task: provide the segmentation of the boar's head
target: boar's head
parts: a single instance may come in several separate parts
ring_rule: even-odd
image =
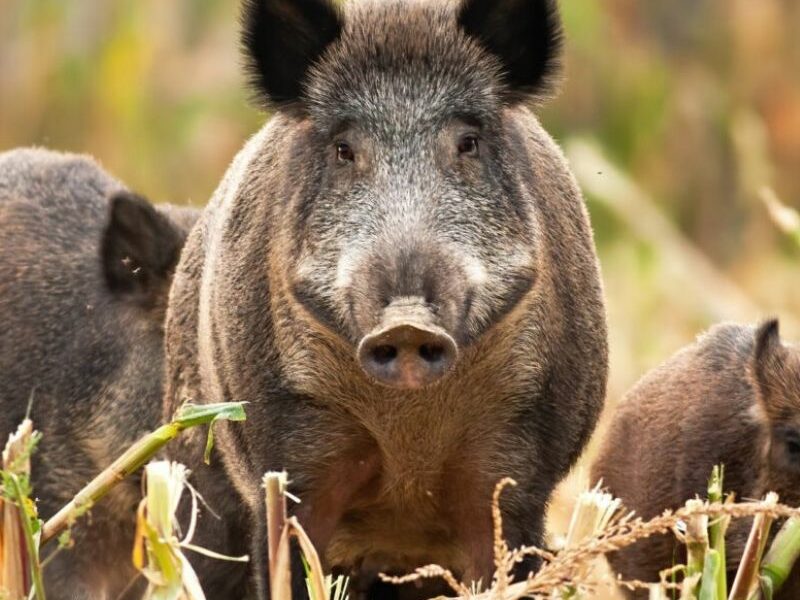
[[[520,104],[549,94],[557,70],[561,35],[556,6],[551,0],[467,0],[458,6],[447,2],[364,1],[351,3],[344,14],[325,0],[255,0],[245,3],[243,40],[258,99],[284,113],[297,115],[299,125],[280,151],[288,162],[289,182],[281,226],[286,242],[281,245],[289,288],[311,317],[350,343],[362,368],[373,381],[400,389],[416,389],[439,381],[454,366],[462,350],[512,310],[535,284],[539,270],[539,227],[534,209],[538,193],[524,184],[520,172],[526,127],[516,116]]]

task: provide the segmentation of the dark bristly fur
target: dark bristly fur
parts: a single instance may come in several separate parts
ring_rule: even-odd
[[[246,0],[242,4],[241,39],[246,59],[246,68],[251,84],[257,91],[255,98],[261,104],[276,106],[294,102],[301,94],[303,81],[296,74],[318,59],[329,45],[340,35],[341,26],[336,7],[329,2],[322,0],[280,0],[276,1]]]
[[[625,397],[615,413],[605,444],[593,468],[593,480],[601,479],[611,492],[644,519],[654,517],[668,508],[674,509],[695,496],[705,497],[708,478],[714,465],[724,464],[724,489],[734,492],[739,499],[761,499],[769,490],[779,493],[781,501],[796,507],[800,502],[800,347],[781,344],[777,320],[769,320],[757,328],[731,324],[716,326],[694,343],[645,376]],[[608,556],[612,565],[623,578],[657,581],[659,571],[685,559],[681,545],[670,535],[641,540],[630,548]],[[751,523],[735,520],[728,534],[729,565],[735,568]],[[788,600],[800,597],[797,572],[779,597]],[[645,598],[646,592],[630,595]]]
[[[545,96],[551,92],[560,71],[563,37],[556,0],[465,0],[460,9],[458,20],[466,33],[476,38],[501,60],[509,90],[518,93]]]
[[[86,157],[39,150],[18,150],[0,154],[0,440],[6,440],[31,408],[31,418],[43,437],[32,464],[34,492],[40,514],[45,520],[63,506],[86,483],[108,465],[142,434],[160,424],[163,369],[163,325],[169,281],[188,229],[198,215],[193,210],[165,207],[156,208],[131,193]],[[140,485],[134,477],[122,483],[74,528],[75,547],[57,554],[44,572],[48,598],[89,600],[116,598],[135,574],[130,559]]]
[[[201,524],[197,539],[218,550],[223,539],[251,543],[253,594],[265,598],[265,528],[261,477],[266,470],[287,469],[301,504],[292,507],[310,534],[328,569],[352,574],[358,595],[417,597],[433,590],[393,590],[370,585],[377,571],[404,572],[431,561],[442,564],[466,579],[489,581],[492,572],[491,493],[497,480],[512,475],[520,485],[504,495],[506,535],[511,546],[541,543],[544,511],[553,488],[576,460],[593,429],[603,401],[607,371],[606,325],[597,262],[585,207],[561,152],[522,101],[539,98],[552,78],[560,38],[555,3],[536,0],[458,3],[437,1],[353,0],[340,13],[320,0],[263,0],[245,3],[244,43],[264,101],[279,110],[236,158],[188,240],[173,283],[167,321],[167,416],[182,402],[248,401],[246,423],[219,427],[213,465],[201,465],[203,435],[190,433],[171,448],[173,457],[191,465],[198,488],[224,519]],[[458,344],[458,360],[440,381],[417,390],[382,387],[360,367],[357,344],[380,326],[390,308],[419,312]],[[209,598],[238,597],[244,593],[244,571],[225,562],[200,568]],[[305,594],[302,575],[297,577],[297,598]]]
[[[106,282],[109,290],[121,296],[128,295],[129,299],[138,298],[145,307],[151,307],[160,301],[164,309],[168,291],[169,275],[176,266],[186,235],[176,235],[176,225],[168,216],[159,211],[145,199],[137,195],[124,192],[110,198],[109,220],[102,238],[101,254]]]

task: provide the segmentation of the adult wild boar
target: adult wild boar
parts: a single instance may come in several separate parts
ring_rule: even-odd
[[[628,393],[617,409],[605,443],[593,469],[593,479],[602,479],[607,488],[640,516],[650,518],[684,504],[690,498],[706,496],[708,478],[714,465],[724,464],[724,487],[739,498],[760,499],[770,490],[779,493],[781,501],[794,506],[800,505],[800,347],[781,344],[777,320],[768,320],[757,328],[733,324],[718,325],[646,376]],[[658,582],[658,572],[686,559],[673,535],[648,538],[609,556],[612,566],[624,578]],[[730,565],[736,565],[751,525],[745,520],[734,521],[728,535]],[[800,598],[797,578],[794,574],[780,598]],[[638,596],[648,597],[643,590]]]
[[[163,324],[170,278],[188,230],[196,215],[187,209],[158,209],[131,193],[88,158],[40,150],[19,150],[0,154],[0,437],[4,441],[30,411],[34,425],[44,434],[32,463],[34,492],[42,518],[52,516],[83,486],[140,436],[160,423],[163,374]],[[74,527],[75,548],[59,553],[44,571],[48,597],[60,599],[116,598],[135,574],[130,559],[140,486],[135,478],[123,482]]]
[[[276,113],[239,153],[190,237],[176,273],[168,310],[166,415],[184,402],[248,401],[246,424],[219,428],[217,470],[196,464],[202,453],[202,434],[187,437],[173,455],[193,466],[200,490],[226,522],[240,521],[239,539],[251,538],[253,562],[262,570],[265,533],[261,477],[266,470],[287,469],[300,505],[293,507],[330,568],[356,573],[356,588],[367,589],[376,570],[401,573],[430,562],[447,566],[464,579],[489,581],[492,572],[491,495],[497,480],[511,475],[519,485],[504,495],[505,532],[512,546],[541,543],[544,511],[552,490],[582,451],[603,402],[607,371],[606,325],[598,266],[584,203],[560,151],[525,104],[549,94],[559,58],[561,31],[555,3],[548,0],[352,1],[340,11],[325,0],[255,0],[244,3],[243,39],[258,97]],[[224,597],[218,589],[216,575],[203,569],[210,596]],[[254,585],[265,595],[262,572]]]

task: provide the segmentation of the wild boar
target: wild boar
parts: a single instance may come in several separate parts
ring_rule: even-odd
[[[216,463],[201,465],[203,434],[189,434],[171,453],[193,467],[197,486],[223,520],[205,524],[207,538],[217,541],[226,522],[229,540],[250,540],[255,594],[265,597],[265,522],[261,478],[265,471],[286,469],[301,503],[293,508],[322,555],[327,569],[353,574],[357,593],[390,594],[372,581],[377,570],[401,574],[426,563],[439,563],[466,580],[489,581],[493,570],[491,496],[497,480],[510,475],[519,485],[503,495],[505,533],[511,546],[541,543],[545,508],[553,488],[582,452],[603,403],[607,374],[607,339],[603,297],[592,235],[583,200],[562,154],[527,106],[550,94],[558,71],[562,35],[556,3],[548,0],[351,1],[341,9],[325,0],[255,0],[243,3],[243,42],[257,96],[275,114],[239,153],[189,238],[172,285],[167,318],[165,416],[184,402],[248,401],[246,424],[218,428]],[[232,598],[230,570],[202,568],[208,595]],[[295,577],[298,597],[305,592],[302,577]],[[535,565],[525,562],[519,572],[526,575]]]
[[[160,424],[163,377],[163,325],[170,279],[195,212],[172,207],[158,209],[132,193],[87,157],[30,149],[0,153],[0,369],[0,438],[5,440],[29,412],[34,424],[44,434],[32,461],[32,480],[40,515],[46,519],[67,503],[74,494],[145,432]],[[122,483],[73,528],[74,549],[57,554],[44,571],[48,597],[63,599],[116,598],[136,574],[130,560],[137,504],[141,496],[140,483],[135,477]]]
[[[741,499],[761,499],[769,490],[779,493],[781,501],[797,507],[800,503],[800,347],[782,344],[777,320],[769,320],[757,327],[734,324],[718,325],[643,378],[625,397],[617,409],[600,455],[592,469],[593,480],[601,479],[611,492],[643,518],[651,518],[694,497],[706,498],[708,479],[715,464],[724,465],[724,487]],[[612,566],[623,578],[657,582],[660,571],[685,560],[682,547],[670,534],[646,539],[609,556]],[[735,569],[751,523],[739,519],[728,532],[729,564]],[[800,597],[795,574],[780,597],[788,599]],[[646,592],[639,592],[638,597],[646,598]]]

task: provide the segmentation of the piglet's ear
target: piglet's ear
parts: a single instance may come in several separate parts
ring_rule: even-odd
[[[754,374],[759,397],[763,407],[771,417],[777,417],[781,412],[781,404],[784,399],[781,389],[784,383],[786,350],[780,339],[779,324],[778,319],[770,319],[761,324],[756,331],[752,370]]]
[[[551,93],[560,70],[560,60],[562,48],[562,29],[556,0],[463,0],[458,18],[459,23],[467,34],[477,39],[502,62],[512,99],[524,99],[531,96],[546,96]]]
[[[261,103],[267,106],[279,106],[293,103],[299,99],[305,77],[310,67],[317,61],[328,46],[340,36],[342,24],[336,8],[329,0],[244,0],[241,19],[242,30],[241,38],[251,82]]]
[[[160,300],[166,300],[172,275],[186,237],[185,232],[144,198],[129,192],[120,192],[109,200],[109,216],[101,247],[101,258],[106,284],[111,292],[148,306],[161,304]]]

